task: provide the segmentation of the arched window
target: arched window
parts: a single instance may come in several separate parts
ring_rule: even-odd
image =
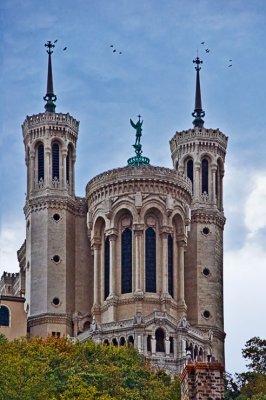
[[[134,339],[132,335],[130,335],[127,340],[127,342],[128,346],[133,345],[134,345]]]
[[[168,292],[173,298],[173,239],[171,235],[169,233],[168,238]]]
[[[128,228],[123,231],[121,239],[121,276],[121,285],[122,285],[121,289],[121,293],[128,293],[132,292],[132,233],[131,229]]]
[[[126,343],[126,341],[124,337],[121,337],[119,342],[119,346],[124,346]]]
[[[0,307],[0,326],[9,326],[10,319],[9,310],[6,306],[2,305]]]
[[[42,143],[38,145],[38,181],[39,183],[40,179],[44,179],[44,147]]]
[[[69,185],[70,181],[70,158],[69,151],[66,158],[66,181]]]
[[[109,237],[107,237],[105,241],[105,259],[104,278],[104,299],[106,299],[109,295],[110,287],[109,287],[110,269],[110,244]]]
[[[163,330],[164,329],[158,328],[155,333],[156,345],[156,352],[165,352],[165,334]]]
[[[193,188],[193,160],[191,159],[189,159],[187,163],[187,177],[191,180],[192,184],[192,190]]]
[[[53,180],[55,178],[59,179],[59,145],[58,143],[54,143],[52,146],[52,176]]]
[[[147,351],[150,352],[151,352],[151,337],[152,339],[151,335],[148,335],[147,338]]]
[[[207,193],[208,195],[208,177],[209,173],[208,168],[208,161],[207,159],[203,159],[202,162],[202,166],[201,164],[202,170],[202,193]]]
[[[156,234],[153,228],[149,227],[150,228],[146,229],[145,236],[145,264],[146,270],[145,268],[146,278],[146,291],[149,292],[156,292]]]

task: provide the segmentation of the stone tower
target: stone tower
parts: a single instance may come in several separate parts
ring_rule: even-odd
[[[37,115],[27,116],[22,126],[25,149],[25,158],[27,170],[27,196],[24,210],[26,221],[26,265],[20,272],[25,275],[26,310],[28,314],[28,329],[30,336],[36,335],[45,336],[49,334],[58,336],[63,335],[73,335],[73,318],[76,308],[85,313],[88,307],[90,290],[87,263],[89,256],[89,247],[86,232],[86,207],[83,200],[75,197],[75,170],[76,148],[78,136],[79,122],[68,114],[56,113],[55,106],[56,97],[53,88],[52,65],[51,56],[53,52],[54,44],[49,40],[45,46],[47,47],[48,59],[47,93],[45,97],[45,112]],[[81,294],[76,302],[75,294],[78,289]]]
[[[185,255],[185,300],[187,307],[187,317],[192,325],[213,335],[212,351],[220,361],[224,362],[224,340],[223,303],[223,231],[225,220],[223,209],[223,187],[224,165],[227,143],[227,137],[218,129],[205,129],[203,118],[206,114],[202,109],[200,82],[200,66],[202,62],[198,57],[193,61],[196,65],[196,86],[195,109],[192,115],[194,128],[186,131],[177,132],[171,140],[170,144],[174,168],[191,179],[193,192],[191,206],[191,225],[188,237],[188,244]]]

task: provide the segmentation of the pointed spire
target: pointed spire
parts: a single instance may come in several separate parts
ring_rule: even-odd
[[[48,42],[44,45],[49,49],[47,50],[48,56],[48,64],[47,85],[47,92],[44,98],[43,98],[46,102],[45,106],[45,110],[48,112],[55,112],[56,105],[54,103],[57,99],[56,95],[54,94],[53,87],[52,65],[51,54],[53,53],[52,48],[56,47],[55,46],[51,41],[46,41]]]
[[[194,113],[193,111],[192,115],[194,118],[193,123],[194,127],[198,127],[202,128],[204,124],[204,120],[202,119],[205,115],[205,113],[202,109],[201,95],[200,82],[200,77],[199,72],[201,68],[200,65],[204,62],[198,58],[200,57],[198,57],[192,62],[196,64],[196,87],[195,102],[195,106]]]

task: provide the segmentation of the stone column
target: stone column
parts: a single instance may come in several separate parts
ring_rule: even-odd
[[[52,172],[51,167],[51,148],[49,147],[45,147],[44,162],[44,175],[45,183],[46,187],[50,187],[51,183]]]
[[[184,290],[184,253],[186,244],[184,240],[178,240],[178,303],[181,305],[185,305]]]
[[[211,198],[213,203],[217,202],[216,201],[216,177],[217,167],[216,165],[212,165],[211,167],[212,179],[212,198]]]
[[[61,187],[65,189],[67,189],[66,174],[66,161],[67,153],[67,149],[63,148],[65,149],[62,149],[62,180],[61,178],[62,185]]]
[[[170,342],[169,337],[166,337],[165,340],[165,352],[167,357],[169,357],[170,353]]]
[[[116,293],[116,262],[117,264],[116,257],[116,244],[117,234],[113,232],[112,233],[107,236],[109,236],[110,246],[110,292],[108,297],[115,297]]]
[[[151,349],[152,355],[155,355],[156,353],[156,341],[155,336],[152,336],[151,341]]]
[[[100,263],[100,255],[101,245],[100,238],[93,238],[92,240],[92,244],[94,252],[94,306],[98,306],[99,304],[99,299],[100,273],[101,264]]]
[[[164,294],[168,293],[168,233],[165,231],[161,233],[162,245],[162,288],[162,293]]]
[[[194,163],[195,171],[195,177],[194,188],[195,198],[199,200],[200,198],[201,191],[200,186],[201,179],[200,178],[200,162],[196,162]]]
[[[76,153],[73,153],[72,156],[70,172],[70,192],[73,196],[75,193],[75,165],[76,157]]]
[[[34,180],[35,174],[35,153],[32,149],[30,152],[29,169],[29,177],[30,185],[29,183],[30,193],[34,190],[35,186],[35,178]],[[38,177],[37,178],[38,180]]]
[[[135,288],[134,292],[138,294],[143,293],[144,287],[144,270],[140,266],[145,264],[142,262],[142,243],[143,241],[141,240],[143,236],[143,225],[134,225],[134,229],[135,255],[135,261],[132,266],[135,266]]]

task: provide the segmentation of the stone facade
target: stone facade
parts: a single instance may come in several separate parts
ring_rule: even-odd
[[[29,336],[68,335],[82,341],[91,338],[107,345],[123,345],[131,343],[156,366],[165,368],[171,373],[182,372],[188,356],[194,361],[201,360],[205,362],[213,355],[220,363],[224,363],[223,286],[223,229],[225,221],[223,210],[223,182],[227,137],[219,130],[203,128],[203,111],[197,111],[193,129],[176,133],[170,141],[173,169],[148,165],[128,166],[104,172],[90,180],[86,187],[86,197],[80,198],[75,196],[75,164],[79,122],[68,114],[56,113],[51,103],[44,113],[27,117],[22,125],[27,173],[27,195],[24,209],[26,222],[26,240],[18,254],[20,266],[19,280],[21,292],[24,296]]]

